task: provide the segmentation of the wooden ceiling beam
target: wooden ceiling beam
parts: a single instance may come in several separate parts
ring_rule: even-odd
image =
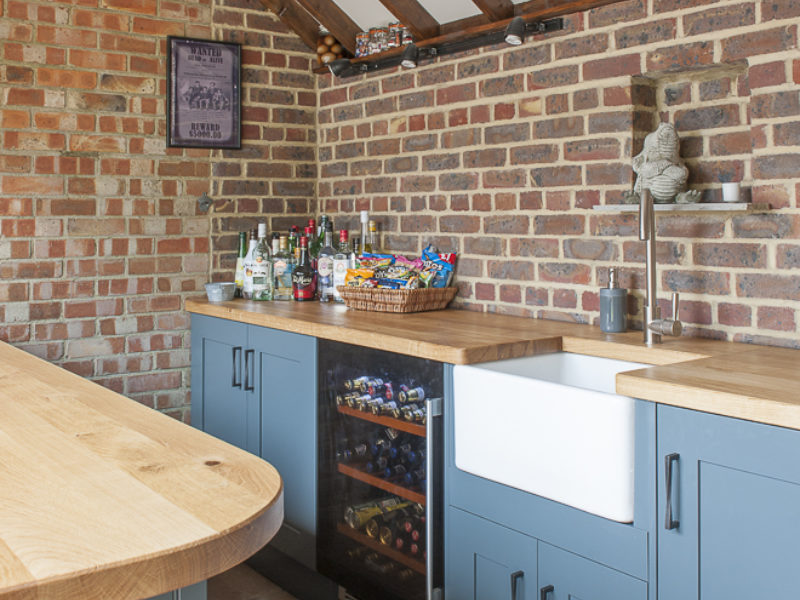
[[[569,0],[565,1],[547,0],[530,0],[527,2],[514,5],[514,15],[522,17],[527,22],[542,20],[573,14],[610,4],[616,3],[623,0]],[[440,30],[440,36],[446,36],[463,34],[463,37],[470,37],[476,33],[482,33],[489,29],[495,28],[499,23],[506,27],[510,19],[505,19],[501,22],[491,22],[484,13],[442,24]]]
[[[440,31],[440,25],[432,15],[420,4],[418,0],[380,0],[383,5],[404,25],[409,28],[415,40],[421,40],[431,38],[439,35]]]
[[[328,30],[339,42],[345,48],[352,54],[355,54],[356,35],[362,30],[333,0],[297,0],[297,2]]]
[[[490,21],[500,21],[514,16],[514,4],[509,0],[472,0],[472,1]]]
[[[309,48],[316,51],[319,34],[319,25],[313,17],[293,0],[260,0],[264,7],[275,14],[279,19],[283,23],[297,34]]]

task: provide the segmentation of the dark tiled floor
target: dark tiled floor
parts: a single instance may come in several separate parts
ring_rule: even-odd
[[[296,600],[294,597],[246,565],[242,564],[228,571],[210,579],[208,583],[208,600]]]

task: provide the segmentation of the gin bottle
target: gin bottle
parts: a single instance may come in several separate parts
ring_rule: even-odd
[[[266,235],[266,224],[261,222],[258,226],[258,235],[259,239],[254,252],[253,270],[252,299],[260,301],[267,301],[272,300],[273,288],[272,267],[270,253]]]
[[[354,258],[348,242],[348,234],[347,230],[340,230],[339,235],[339,243],[337,251],[333,258],[333,299],[338,302],[344,302],[338,290],[338,286],[345,286],[345,280],[348,269],[354,267]]]

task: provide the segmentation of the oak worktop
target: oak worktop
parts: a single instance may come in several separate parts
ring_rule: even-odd
[[[663,339],[665,343],[650,347],[645,345],[640,330],[619,334],[605,334],[596,326],[449,309],[441,311],[401,314],[356,311],[337,304],[282,302],[257,302],[242,300],[218,303],[190,299],[185,306],[189,312],[216,317],[455,364],[466,364],[526,356],[560,350],[647,363],[654,367],[617,374],[617,391],[624,395],[681,407],[796,429],[800,426],[800,351],[788,349],[684,337]]]
[[[271,464],[89,381],[6,344],[0,343],[0,600],[44,598],[51,600],[120,600],[146,598],[201,581],[244,561],[272,538],[283,520],[283,490],[280,476]]]

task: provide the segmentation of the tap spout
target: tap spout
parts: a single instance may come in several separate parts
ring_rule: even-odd
[[[640,197],[639,216],[639,239],[642,241],[649,241],[653,235],[654,214],[653,201],[652,196],[649,189],[643,187]]]

